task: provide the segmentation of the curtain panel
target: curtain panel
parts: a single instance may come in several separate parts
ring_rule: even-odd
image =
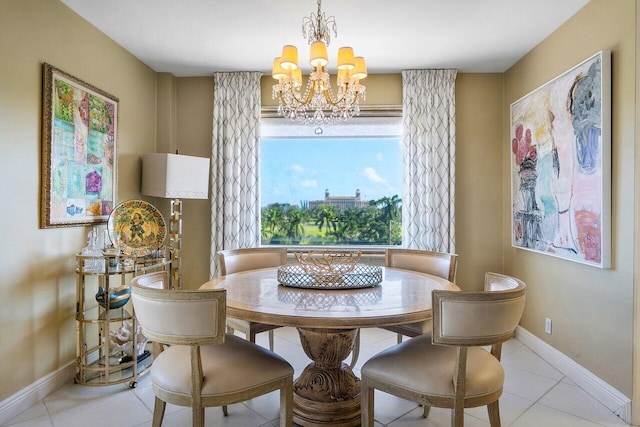
[[[260,86],[261,72],[214,73],[212,156],[211,180],[212,184],[211,213],[211,238],[210,277],[219,276],[218,251],[225,249],[256,247],[260,245],[260,231],[259,182],[261,95]]]
[[[407,248],[445,252],[455,252],[455,88],[456,70],[406,70],[402,72],[403,82],[403,165],[404,169],[402,201],[403,246]]]

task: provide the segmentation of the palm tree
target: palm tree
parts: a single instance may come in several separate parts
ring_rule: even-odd
[[[385,236],[385,230],[386,228],[384,224],[380,219],[380,213],[375,207],[371,206],[358,209],[355,219],[357,226],[356,236],[359,243],[366,244],[378,244],[382,243]]]
[[[315,224],[318,228],[321,233],[324,227],[324,229],[329,232],[332,230],[335,231],[337,226],[337,218],[339,213],[336,207],[324,204],[322,204],[314,208],[312,215]]]
[[[271,204],[266,207],[262,209],[262,235],[265,237],[269,237],[274,235],[277,229],[281,224],[283,220],[284,216],[284,208],[282,204],[274,203],[276,204]]]
[[[335,230],[331,234],[336,237],[337,242],[346,243],[352,242],[358,238],[359,220],[359,214],[360,208],[349,208],[339,214]]]
[[[304,229],[303,225],[305,218],[304,213],[296,206],[290,206],[285,212],[284,225],[286,237],[293,240],[290,242],[294,244],[294,240],[299,238],[304,235]]]
[[[396,195],[390,197],[386,196],[378,200],[374,200],[370,201],[370,204],[379,208],[381,212],[381,218],[388,227],[388,232],[387,236],[388,244],[391,245],[392,243],[392,221],[396,220],[399,216],[400,211],[401,199]]]

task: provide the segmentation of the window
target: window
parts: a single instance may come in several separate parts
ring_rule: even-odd
[[[402,187],[401,117],[360,117],[349,122],[320,128],[304,126],[282,119],[264,118],[262,122],[260,177],[261,193],[261,228],[263,245],[369,245],[381,246],[401,244],[401,201]]]

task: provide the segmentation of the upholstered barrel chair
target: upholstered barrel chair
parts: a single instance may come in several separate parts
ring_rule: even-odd
[[[464,408],[487,405],[490,425],[494,427],[500,427],[499,399],[502,394],[505,374],[500,361],[502,343],[512,337],[523,313],[525,302],[525,284],[518,279],[488,272],[485,279],[485,290],[481,292],[462,292],[439,290],[433,290],[433,323],[432,336],[422,335],[396,345],[374,356],[363,365],[361,371],[362,427],[372,427],[374,422],[374,390],[376,389],[425,405],[424,417],[427,417],[431,406],[451,408],[452,416],[451,426],[460,427],[464,425]],[[490,352],[482,346],[491,346]]]
[[[241,338],[225,333],[226,303],[226,289],[200,291],[186,290],[167,290],[156,287],[144,287],[144,283],[152,285],[158,282],[144,276],[138,276],[132,280],[132,301],[136,317],[145,335],[152,341],[168,345],[154,359],[150,372],[155,399],[153,425],[157,427],[162,424],[166,403],[192,407],[193,426],[204,426],[204,408],[211,406],[224,406],[244,401],[280,389],[280,427],[292,426],[293,384],[293,369],[289,363],[269,350]]]

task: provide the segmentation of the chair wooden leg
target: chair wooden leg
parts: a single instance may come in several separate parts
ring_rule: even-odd
[[[373,427],[374,423],[374,388],[369,387],[368,382],[364,376],[361,380],[361,427]]]
[[[224,416],[228,416],[228,409],[227,405],[225,405],[222,407],[223,413]]]
[[[397,344],[398,344],[402,343],[403,339],[403,335],[401,334],[397,334]]]
[[[360,346],[360,329],[358,329],[354,341],[354,345],[353,345],[351,361],[349,365],[352,370],[355,366],[357,362],[359,356]]]
[[[162,423],[165,411],[166,406],[166,402],[162,401],[160,398],[156,397],[154,407],[153,419],[152,423],[153,427],[160,427]]]
[[[499,410],[499,402],[497,399],[496,401],[488,405],[487,404],[488,413],[490,424],[491,427],[500,427],[501,425]]]
[[[192,408],[192,423],[193,427],[204,427],[204,408],[201,404],[194,403],[193,407]]]
[[[464,409],[463,407],[459,405],[454,405],[457,407],[452,408],[451,411],[451,427],[464,427]]]
[[[269,345],[269,349],[272,351],[274,351],[274,332],[273,330],[269,330],[268,333]]]
[[[287,382],[285,385],[280,391],[280,427],[291,427],[293,423],[293,379],[292,377],[287,380]]]
[[[431,406],[426,404],[424,405],[423,406],[423,418],[427,419],[430,412]]]

